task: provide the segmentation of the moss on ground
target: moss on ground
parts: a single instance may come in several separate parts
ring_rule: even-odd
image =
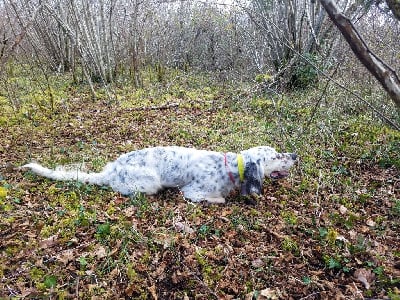
[[[90,99],[84,87],[71,85],[68,77],[59,76],[50,79],[54,103],[50,103],[48,91],[41,94],[38,89],[28,87],[29,80],[21,75],[9,79],[19,90],[14,93],[25,93],[17,104],[1,95],[0,100],[1,117],[0,224],[2,239],[0,250],[0,296],[38,298],[49,297],[72,298],[160,298],[241,298],[269,288],[271,293],[282,298],[304,298],[313,294],[316,298],[399,297],[399,236],[400,194],[399,190],[400,134],[381,123],[364,107],[334,92],[314,110],[319,98],[317,89],[278,97],[255,92],[250,94],[242,86],[223,87],[205,75],[183,74],[175,70],[165,70],[163,81],[171,80],[167,88],[151,74],[144,78],[144,88],[136,90],[127,84],[115,85],[115,102],[107,102],[100,89],[97,102]],[[107,188],[68,182],[54,182],[14,168],[34,159],[48,166],[77,163],[95,172],[124,152],[155,145],[177,145],[221,151],[237,151],[257,145],[270,145],[280,150],[297,151],[301,160],[287,180],[276,182],[265,180],[264,199],[255,206],[248,205],[236,194],[231,195],[227,204],[222,206],[194,205],[185,201],[179,191],[169,190],[152,197],[123,197]],[[354,274],[359,269],[370,270],[369,290]]]

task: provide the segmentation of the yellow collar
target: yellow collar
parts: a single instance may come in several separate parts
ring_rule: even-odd
[[[241,154],[237,154],[237,157],[238,169],[240,181],[243,182],[244,180],[244,160],[242,155]]]

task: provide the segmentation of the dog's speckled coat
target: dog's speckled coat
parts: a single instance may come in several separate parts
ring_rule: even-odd
[[[67,171],[60,167],[55,170],[48,169],[36,163],[30,163],[21,167],[29,168],[36,174],[55,180],[72,180],[99,185],[109,185],[114,190],[126,195],[142,192],[149,195],[155,194],[163,188],[178,187],[183,192],[184,196],[194,202],[205,200],[211,203],[224,203],[226,197],[233,189],[242,186],[241,192],[245,195],[254,193],[260,195],[262,191],[262,185],[264,177],[281,178],[288,175],[287,171],[295,163],[297,156],[292,153],[278,153],[273,148],[265,146],[255,147],[241,152],[244,159],[244,182],[240,182],[237,161],[237,154],[230,152],[226,153],[194,149],[175,146],[148,148],[130,152],[122,155],[116,160],[107,164],[100,173],[86,173],[79,171]],[[234,181],[228,176],[229,171],[233,176]]]

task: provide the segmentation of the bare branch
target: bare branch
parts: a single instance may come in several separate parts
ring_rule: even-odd
[[[320,0],[321,3],[326,10],[329,16],[338,28],[350,46],[354,53],[360,61],[381,84],[387,92],[398,108],[400,108],[400,81],[395,71],[370,50],[352,23],[350,19],[340,12],[336,4],[333,0]]]

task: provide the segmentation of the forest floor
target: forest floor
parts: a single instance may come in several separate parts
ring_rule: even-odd
[[[0,137],[0,297],[36,299],[340,299],[400,299],[400,133],[385,127],[365,109],[333,94],[319,103],[320,92],[305,92],[282,97],[252,96],[248,89],[219,87],[203,77],[182,76],[172,84],[152,83],[144,90],[122,85],[117,89],[115,102],[108,102],[99,92],[99,99],[92,101],[87,92],[69,83],[53,91],[52,105],[47,98],[30,92],[12,108],[9,101],[0,97]],[[225,205],[191,204],[177,190],[167,190],[155,196],[124,197],[108,188],[69,182],[56,182],[39,177],[17,167],[34,159],[46,166],[76,163],[90,170],[98,171],[109,161],[128,151],[156,145],[176,145],[220,151],[237,151],[258,145],[270,145],[278,149],[298,153],[300,160],[287,179],[280,181],[265,180],[263,199],[252,205],[233,192]]]

